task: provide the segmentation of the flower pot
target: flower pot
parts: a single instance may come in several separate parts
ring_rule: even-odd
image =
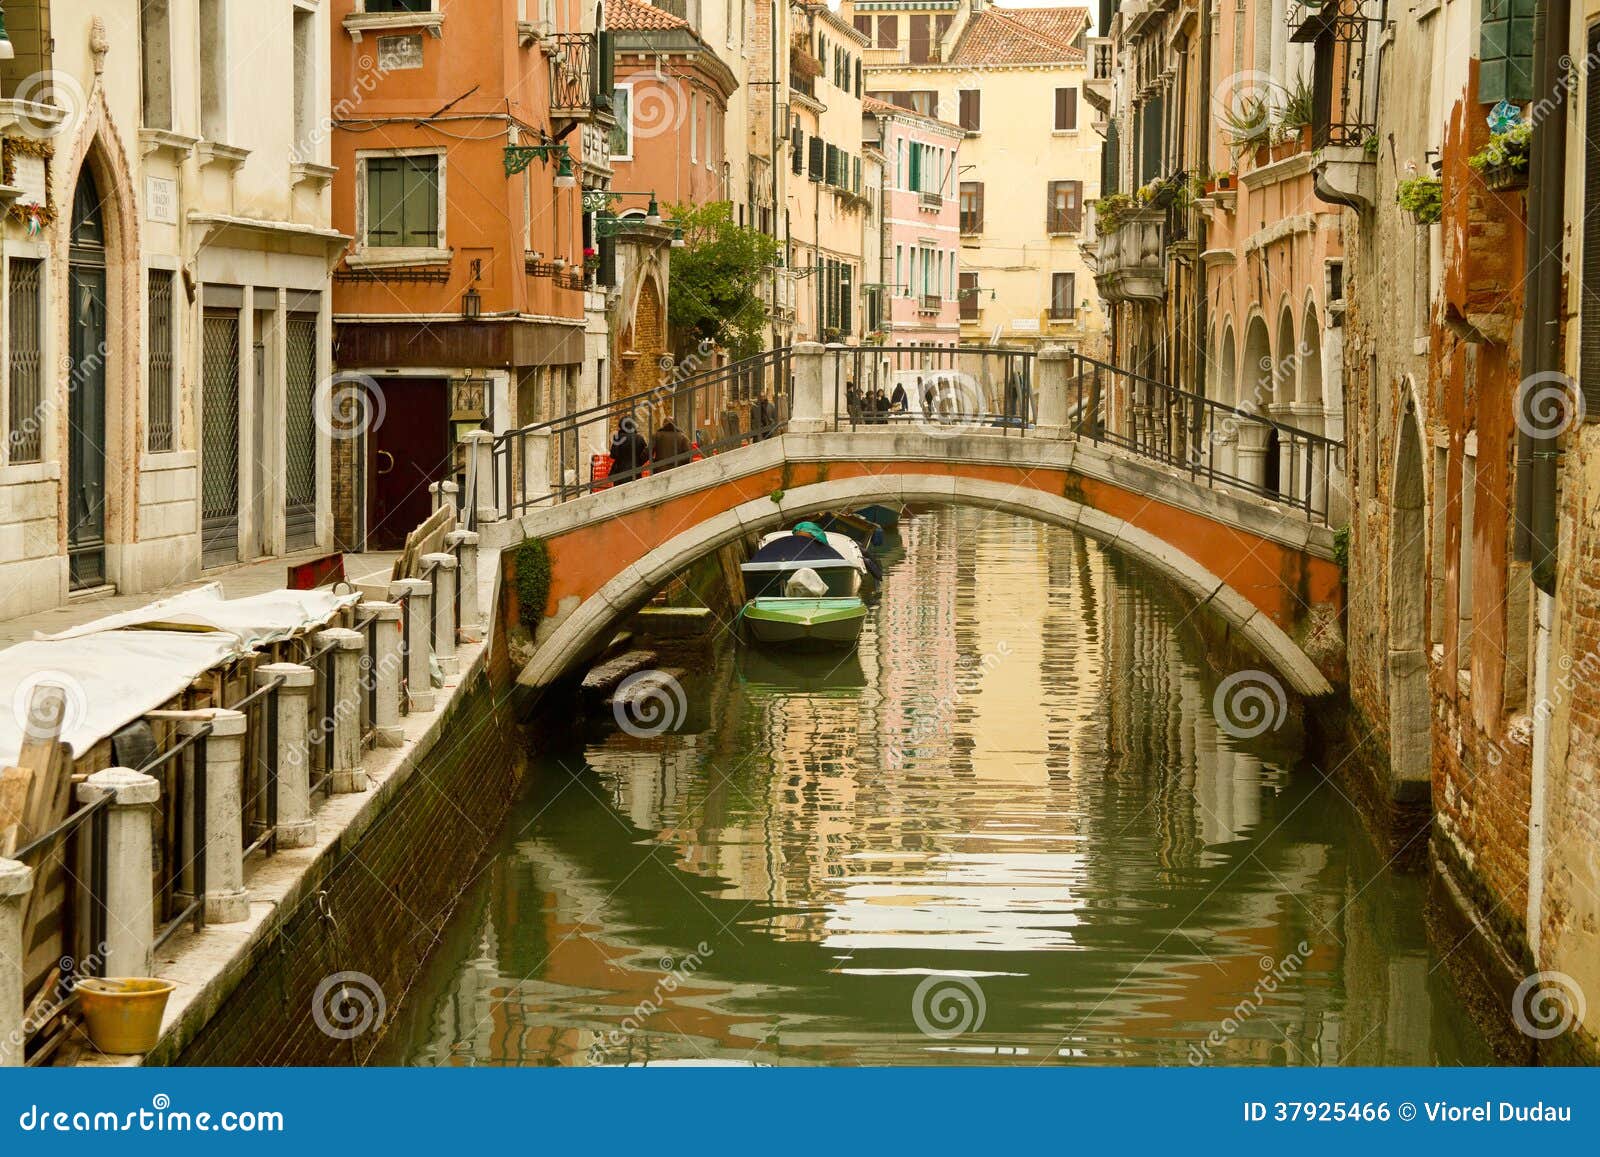
[[[1485,184],[1489,189],[1499,192],[1510,191],[1527,188],[1529,181],[1527,168],[1520,168],[1508,165],[1486,166],[1481,172]]]
[[[107,1054],[141,1054],[150,1052],[156,1045],[166,1004],[175,985],[168,981],[152,978],[92,978],[79,981],[74,990],[78,1007],[83,1015],[89,1039],[96,1049]]]
[[[1255,163],[1256,167],[1263,167],[1271,161],[1271,145],[1264,142],[1257,145],[1255,149]]]
[[[1216,181],[1216,188],[1223,190],[1228,190],[1233,188],[1234,180],[1234,174],[1230,173],[1219,176]]]

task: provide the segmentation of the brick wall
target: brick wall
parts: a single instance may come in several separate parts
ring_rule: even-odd
[[[312,1018],[313,998],[319,982],[336,972],[363,972],[379,984],[391,1015],[418,973],[518,791],[526,765],[511,712],[495,690],[507,682],[481,673],[453,705],[438,743],[384,813],[354,846],[340,848],[317,896],[302,903],[273,937],[258,948],[241,983],[226,997],[210,1021],[176,1058],[153,1056],[149,1062],[194,1065],[316,1065],[358,1063],[370,1054],[379,1036],[375,1032],[342,1042],[325,1034]]]

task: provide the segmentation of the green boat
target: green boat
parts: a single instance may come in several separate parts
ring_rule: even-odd
[[[800,650],[852,649],[856,646],[867,615],[867,608],[860,598],[818,598],[762,597],[750,600],[740,614],[748,637],[763,645]]]

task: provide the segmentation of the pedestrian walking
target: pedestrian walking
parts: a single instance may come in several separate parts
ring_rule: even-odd
[[[621,419],[610,445],[610,454],[613,462],[610,480],[618,484],[638,478],[650,461],[650,449],[639,432],[635,418],[631,414]]]

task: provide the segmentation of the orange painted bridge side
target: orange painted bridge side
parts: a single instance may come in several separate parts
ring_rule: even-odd
[[[552,617],[566,599],[587,600],[620,572],[699,523],[755,499],[817,483],[863,477],[950,476],[991,482],[1066,498],[1128,523],[1171,545],[1217,576],[1292,636],[1316,606],[1339,608],[1343,583],[1337,563],[1266,537],[1074,471],[938,460],[894,461],[789,462],[583,526],[547,539],[552,575],[545,617]]]

